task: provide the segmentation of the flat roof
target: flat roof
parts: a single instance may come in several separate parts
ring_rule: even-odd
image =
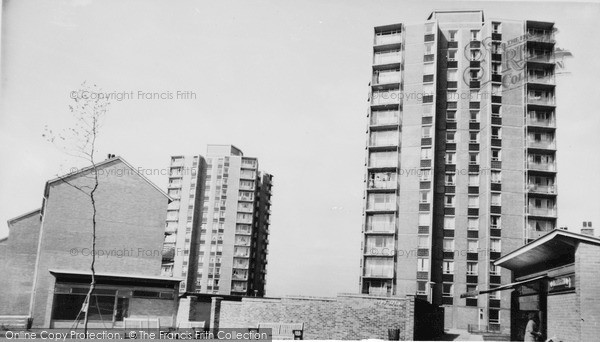
[[[559,229],[555,229],[547,234],[522,247],[517,249],[494,261],[495,265],[514,271],[543,263],[551,265],[553,261],[563,260],[565,261],[569,260],[568,256],[574,254],[576,245],[581,242],[600,246],[600,239],[589,235],[584,235]]]
[[[179,278],[161,276],[141,275],[137,275],[123,274],[108,272],[95,272],[95,276],[101,278],[118,280],[122,281],[141,282],[145,283],[147,282],[167,284],[174,284],[179,283],[185,279]],[[49,269],[48,271],[55,276],[80,277],[84,277],[86,278],[91,277],[91,271],[86,271],[67,269]]]

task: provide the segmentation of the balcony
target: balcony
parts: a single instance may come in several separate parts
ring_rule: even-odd
[[[537,63],[550,64],[554,64],[556,59],[555,60],[555,55],[553,51],[546,51],[530,50],[526,53],[525,58],[527,62]]]
[[[526,190],[531,193],[544,194],[555,194],[557,193],[556,188],[556,186],[552,185],[540,185],[531,183],[527,185]]]
[[[369,165],[370,168],[396,168],[398,163],[398,159],[371,159]]]
[[[401,55],[400,50],[395,50],[391,52],[387,52],[375,53],[373,59],[373,65],[383,65],[401,63],[402,59]]]
[[[242,168],[256,169],[256,162],[255,160],[251,160],[243,159],[241,164]]]
[[[242,272],[244,273],[234,271],[233,276],[232,274],[232,279],[235,280],[247,280],[248,278],[248,276],[246,272]]]
[[[170,235],[175,234],[177,231],[177,227],[175,226],[166,226],[165,229],[165,234]]]
[[[554,96],[543,96],[545,95],[540,96],[532,93],[528,93],[527,98],[527,103],[530,104],[539,105],[550,106],[554,106],[555,104],[555,100]]]
[[[527,147],[529,148],[536,149],[552,149],[550,150],[556,149],[556,145],[554,140],[534,140],[528,139],[527,143]]]
[[[252,213],[253,211],[253,207],[251,206],[246,206],[238,205],[238,209],[237,210],[238,212],[247,213]]]
[[[392,32],[386,32],[376,33],[374,41],[374,45],[379,46],[384,45],[388,45],[401,44],[402,40],[402,36],[400,32],[398,31],[394,31]]]
[[[396,203],[368,203],[367,210],[368,211],[395,211],[396,209]]]
[[[368,267],[370,268],[365,268],[365,270],[364,277],[371,278],[391,279],[392,278],[394,273],[392,268],[390,267]]]
[[[372,93],[371,105],[375,106],[384,105],[395,105],[400,104],[401,95],[399,89],[396,89],[388,91],[377,91]]]
[[[527,30],[527,40],[533,42],[537,42],[554,44],[555,42],[555,36],[553,30],[533,29],[531,28]]]
[[[254,171],[245,172],[243,169],[242,172],[240,174],[240,178],[245,179],[254,180],[256,177],[256,175]]]
[[[400,71],[394,71],[392,72],[381,72],[377,74],[373,75],[372,81],[372,85],[391,84],[401,83],[401,75]]]
[[[533,116],[532,117],[531,115],[527,117],[527,125],[532,126],[555,128],[555,122],[554,118],[549,119]]]
[[[556,215],[556,209],[554,208],[539,208],[528,206],[527,209],[527,214],[531,216],[536,216],[555,217]]]
[[[554,85],[555,83],[555,79],[554,74],[547,74],[541,73],[529,72],[527,76],[527,81],[528,83],[532,83],[548,85]]]
[[[387,181],[373,180],[369,180],[368,183],[368,189],[371,190],[395,190],[397,187],[397,183],[395,179]]]
[[[388,247],[384,247],[366,246],[363,251],[365,255],[369,256],[388,257],[394,257],[395,251],[394,247],[392,246]]]
[[[369,123],[372,129],[375,126],[394,126],[399,124],[399,114],[397,111],[381,112],[375,112],[377,111],[371,113],[370,119]]]
[[[370,223],[372,224],[367,224],[366,229],[366,233],[379,234],[395,234],[395,232],[396,228],[394,223],[381,224],[377,223]]]
[[[556,165],[554,162],[550,163],[544,163],[528,162],[528,169],[532,170],[543,171],[555,172],[556,170]]]
[[[246,287],[238,286],[233,286],[232,288],[232,292],[247,292],[247,288]]]

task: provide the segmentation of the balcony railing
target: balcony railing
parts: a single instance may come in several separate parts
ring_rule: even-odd
[[[536,193],[547,194],[556,194],[556,187],[553,185],[546,185],[528,184],[526,190],[530,192]]]
[[[394,255],[395,250],[393,246],[388,247],[384,247],[366,246],[364,249],[364,254],[369,255],[380,256],[384,257],[386,256],[393,257]]]
[[[368,289],[368,293],[369,295],[384,296],[390,296],[391,294],[391,289],[389,289],[386,287],[369,287]]]
[[[399,123],[399,118],[396,114],[396,116],[392,116],[382,117],[372,116],[370,122],[370,126],[394,125]]]
[[[542,163],[528,162],[528,169],[534,170],[545,171],[554,171],[556,170],[556,166],[554,162],[550,163]]]
[[[389,267],[370,267],[365,269],[364,277],[387,278],[392,278],[394,273],[393,268]]]
[[[527,208],[527,212],[529,215],[542,216],[548,216],[552,217],[556,216],[556,209],[554,208],[539,208],[531,207],[531,206]]]
[[[533,116],[529,116],[527,119],[527,124],[533,126],[551,127],[555,127],[555,120],[553,119],[548,119],[540,118]]]
[[[395,210],[396,208],[396,203],[368,203],[367,210],[382,210],[380,211]]]
[[[525,57],[526,61],[540,63],[555,63],[555,54],[551,51],[528,51]]]
[[[400,32],[392,34],[376,35],[374,41],[374,45],[382,45],[393,44],[397,44],[401,43],[402,37]]]
[[[531,29],[527,29],[527,40],[529,41],[542,42],[554,43],[555,39],[554,32],[550,30]]]
[[[537,96],[533,94],[529,93],[531,94],[528,94],[527,99],[528,104],[553,105],[551,106],[555,105],[555,100],[554,96]]]
[[[376,54],[374,55],[373,64],[376,65],[386,64],[399,63],[401,62],[401,55],[399,51],[398,52],[392,53]]]
[[[556,145],[554,140],[549,141],[545,140],[538,141],[532,140],[528,140],[528,142],[527,146],[530,148],[549,149],[555,149]]]
[[[397,167],[398,163],[398,159],[371,159],[369,163],[369,167]]]
[[[373,180],[369,180],[368,183],[368,188],[371,189],[394,189],[398,186],[396,180],[384,181]]]
[[[393,91],[383,92],[374,92],[372,95],[372,99],[371,101],[372,105],[400,104],[400,101],[401,95],[399,91],[400,90],[391,90]]]
[[[393,136],[391,137],[381,138],[375,137],[371,137],[371,139],[369,139],[369,146],[373,147],[394,146],[398,146],[399,142],[398,140],[399,140],[397,136]]]
[[[370,223],[372,224],[367,224],[366,228],[366,232],[377,233],[395,233],[395,224],[391,223],[386,224],[376,223]]]
[[[234,286],[232,289],[233,292],[246,292],[247,290],[247,288],[245,287]]]
[[[232,276],[232,279],[235,280],[247,280],[248,276],[247,274],[240,274],[242,273],[235,274],[235,272]]]
[[[372,81],[373,81],[373,85],[383,84],[396,83],[400,83],[401,81],[401,75],[399,71],[395,72],[387,72],[374,75]]]
[[[529,73],[527,77],[527,82],[533,83],[550,84],[555,84],[555,78],[553,74],[551,75],[541,75],[533,73]]]

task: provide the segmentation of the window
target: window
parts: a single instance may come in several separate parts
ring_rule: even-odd
[[[445,157],[446,161],[445,159],[446,164],[455,164],[455,153],[449,153],[447,152]]]
[[[423,74],[425,75],[429,75],[434,74],[434,66],[436,66],[432,63],[428,63],[430,64],[424,64],[423,70]],[[427,87],[427,91],[428,90],[426,93],[431,94],[433,94],[433,86],[430,84],[428,85],[432,87]],[[425,85],[424,88],[425,90]]]
[[[427,282],[417,282],[417,294],[427,294]]]
[[[478,230],[479,226],[479,219],[477,218],[468,218],[468,229],[471,230]]]
[[[430,148],[422,148],[421,151],[421,159],[431,159],[432,155],[432,149]]]
[[[474,165],[479,163],[479,153],[475,152],[471,152],[470,154],[469,152],[469,164]]]
[[[500,267],[497,266],[492,263],[490,263],[490,274],[493,275],[500,275]]]
[[[501,128],[499,127],[492,127],[492,138],[496,139],[500,139],[501,137]]]
[[[471,90],[470,93],[470,101],[481,101],[481,96],[479,92],[480,91],[475,90]]]
[[[434,52],[434,44],[432,43],[425,43],[425,50],[424,54],[426,55],[433,54]]]
[[[499,216],[492,215],[490,218],[490,223],[492,228],[500,228],[501,226],[501,217]]]
[[[431,135],[432,130],[432,126],[425,126],[423,127],[422,128],[422,137],[425,138],[429,138],[433,135]]]
[[[475,131],[470,131],[469,135],[470,137],[470,143],[478,143],[479,141],[479,132]]]
[[[479,120],[479,111],[470,111],[470,122],[478,122]]]
[[[471,39],[472,41],[476,41],[479,40],[479,32],[481,31],[477,30],[471,30]]]
[[[443,296],[450,297],[454,296],[453,295],[453,284],[445,283],[443,285]]]
[[[443,273],[446,274],[453,274],[454,272],[454,262],[452,261],[443,261]]]
[[[456,41],[457,30],[450,30],[448,34],[448,41],[454,42],[455,41]]]
[[[424,236],[422,235],[418,237],[418,247],[421,248],[428,248],[429,246],[429,240],[428,236]]]
[[[492,74],[497,75],[499,75],[500,74],[502,70],[501,68],[501,64],[499,63],[492,63]]]
[[[469,174],[469,186],[478,186],[479,184],[479,174],[473,173],[475,174]]]
[[[467,275],[477,275],[478,273],[478,263],[476,262],[467,262]],[[467,292],[469,292],[468,290]]]
[[[428,272],[429,270],[429,259],[422,258],[418,258],[417,260],[417,264],[418,268],[417,271],[422,272]]]
[[[430,214],[421,213],[420,215],[419,213],[419,226],[429,226],[430,224],[431,219],[430,218]]]
[[[501,23],[497,22],[493,22],[492,25],[492,32],[495,33],[499,33],[497,34],[501,33]]]
[[[479,247],[478,240],[471,240],[471,239],[467,241],[467,251],[471,253],[477,253]]]
[[[454,142],[455,142],[456,131],[447,131],[446,134],[446,141],[451,143]]]
[[[457,70],[453,69],[448,69],[447,72],[447,81],[451,82],[455,82],[458,81],[458,74]]]
[[[454,251],[454,239],[446,238],[444,238],[443,241],[443,251],[447,251],[451,252]]]
[[[496,183],[501,183],[501,172],[499,171],[491,171],[491,182]]]
[[[502,88],[500,84],[492,84],[492,95],[497,96],[501,96],[502,92]]]
[[[477,290],[477,285],[466,285],[466,291],[467,293],[476,292]],[[472,296],[474,297],[466,297],[469,298],[475,298],[476,300],[477,296]]]
[[[456,111],[455,111],[450,110],[446,112],[446,120],[450,122],[454,122],[456,119]]]
[[[420,169],[419,172],[420,181],[427,181],[431,180],[431,170],[429,169]]]
[[[448,207],[454,207],[455,197],[454,195],[446,195],[445,198],[445,206]]]
[[[457,101],[459,97],[458,98],[458,93],[455,91],[447,91],[447,101]]]
[[[455,185],[455,173],[451,172],[447,172],[445,175],[445,184],[450,186]]]
[[[501,161],[501,150],[499,149],[492,149],[492,153],[491,158],[492,161]]]
[[[501,240],[499,239],[490,239],[490,250],[493,252],[501,252]]]
[[[430,191],[426,190],[422,190],[421,192],[420,190],[420,203],[429,203],[430,201]]]
[[[457,50],[448,50],[448,61],[455,61],[456,59]]]
[[[491,205],[496,206],[501,206],[501,195],[497,193],[492,193],[491,198]]]
[[[454,230],[455,228],[455,217],[444,216],[444,229],[449,229]]]
[[[477,195],[469,195],[468,198],[468,205],[470,208],[474,208],[479,207],[479,196]]]

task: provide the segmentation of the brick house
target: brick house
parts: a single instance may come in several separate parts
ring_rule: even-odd
[[[42,208],[8,221],[9,237],[0,243],[0,272],[5,276],[0,279],[0,315],[16,315],[30,318],[33,327],[70,327],[78,320],[83,321],[80,310],[90,281],[92,210],[90,198],[80,190],[93,184],[93,167],[88,168],[48,181],[45,187]],[[97,209],[96,254],[97,289],[90,303],[90,327],[121,326],[124,317],[149,316],[160,318],[160,326],[173,326],[176,314],[178,279],[161,277],[161,265],[166,209],[171,198],[120,157],[113,157],[96,164],[99,183],[95,196]]]
[[[469,296],[487,293],[498,293],[503,290],[513,290],[511,294],[502,295],[511,298],[511,340],[523,340],[529,312],[535,314],[543,340],[550,339],[554,341],[597,341],[600,334],[600,261],[600,239],[592,236],[556,229],[532,242],[496,260],[494,265],[513,271],[513,282],[476,293],[467,293],[462,296]]]

